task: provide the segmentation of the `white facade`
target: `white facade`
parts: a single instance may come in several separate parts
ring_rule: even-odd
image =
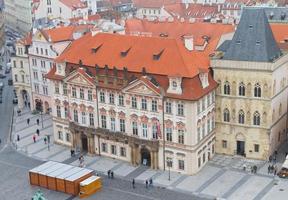
[[[159,7],[157,8],[138,8],[136,13],[136,17],[142,19],[142,18],[155,19],[160,18],[165,19],[171,17],[171,15],[166,11],[164,7]]]

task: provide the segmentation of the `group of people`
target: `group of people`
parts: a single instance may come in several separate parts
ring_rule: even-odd
[[[278,170],[276,163],[275,165],[273,164],[274,165],[269,165],[268,168],[268,174],[274,174],[274,176],[277,174]]]
[[[108,170],[107,175],[108,173],[108,178],[109,178],[113,179],[114,177],[114,172],[112,170]]]
[[[251,166],[251,173],[252,173],[256,174],[257,172],[257,166],[255,165],[253,166]],[[245,163],[243,166],[243,170],[246,171],[247,167]]]

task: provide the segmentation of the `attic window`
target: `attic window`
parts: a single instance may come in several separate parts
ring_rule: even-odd
[[[258,40],[256,41],[256,45],[260,45],[261,42]]]
[[[162,51],[157,54],[153,54],[153,60],[159,60],[161,56],[164,51],[164,48]]]
[[[92,53],[95,53],[101,48],[102,44],[97,47],[95,48],[92,48]]]
[[[126,57],[129,52],[131,48],[132,47],[129,48],[125,51],[121,51],[120,55],[121,53],[121,57]]]

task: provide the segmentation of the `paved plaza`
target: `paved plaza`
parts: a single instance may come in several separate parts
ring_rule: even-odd
[[[176,191],[185,194],[195,195],[200,198],[209,199],[222,198],[220,199],[239,200],[237,199],[254,200],[262,199],[285,200],[288,194],[288,181],[267,174],[268,163],[265,161],[252,160],[241,157],[220,155],[215,155],[211,161],[197,174],[193,176],[189,176],[178,173],[171,172],[170,176],[170,180],[168,180],[169,175],[168,171],[152,170],[143,166],[135,167],[126,162],[105,157],[84,155],[84,163],[85,167],[95,170],[97,173],[106,175],[108,170],[114,171],[116,179],[122,180],[127,186],[127,190],[131,189],[130,181],[134,178],[137,184],[144,188],[143,182],[148,179],[152,178],[155,188],[172,191]],[[55,144],[53,144],[53,137],[51,137],[50,149],[44,142],[45,135],[52,135],[52,121],[50,116],[46,115],[43,116],[44,124],[44,128],[42,128],[40,115],[32,115],[29,111],[25,111],[19,116],[14,116],[13,134],[12,135],[15,145],[18,134],[21,140],[17,144],[17,150],[21,153],[37,159],[43,161],[51,160],[73,165],[79,166],[78,156],[71,158],[69,148]],[[40,136],[36,138],[36,143],[33,142],[33,136],[36,132],[36,129],[40,129]],[[281,154],[277,164],[280,168],[283,161],[284,154]],[[256,174],[251,173],[250,167],[256,165],[258,169]],[[139,199],[147,199],[144,191],[143,196],[137,194]],[[113,188],[110,194],[117,193],[117,189]],[[100,193],[97,197],[97,199],[104,199]],[[27,125],[27,118],[30,118],[30,125]],[[37,119],[40,119],[39,127],[36,122]],[[245,164],[247,167],[246,171],[242,170]],[[151,197],[151,199],[160,199],[158,198]]]

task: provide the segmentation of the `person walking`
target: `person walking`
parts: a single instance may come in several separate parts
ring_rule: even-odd
[[[146,187],[147,189],[148,187],[148,180],[145,181]]]
[[[108,178],[110,178],[111,170],[108,170],[107,174],[108,172]]]
[[[27,106],[27,101],[24,102],[25,106],[26,108]]]
[[[149,186],[151,186],[152,188],[153,181],[151,177],[149,180]]]
[[[18,133],[17,135],[17,139],[18,143],[20,141],[20,137]]]
[[[36,131],[36,132],[38,136],[40,136],[40,132],[38,128]]]
[[[28,104],[29,110],[31,106],[30,102],[29,101]]]
[[[30,121],[29,117],[27,120],[27,125],[29,125]]]
[[[115,178],[114,177],[114,173],[115,172],[111,171],[111,179]]]
[[[135,188],[135,179],[132,180],[132,186],[134,190]]]
[[[277,174],[278,169],[276,165],[274,168],[274,176],[278,175]]]
[[[48,138],[44,137],[44,143],[47,144],[47,139]]]
[[[33,142],[36,143],[36,137],[37,136],[33,135]]]
[[[39,120],[38,118],[36,121],[38,126],[39,126],[40,121]]]

